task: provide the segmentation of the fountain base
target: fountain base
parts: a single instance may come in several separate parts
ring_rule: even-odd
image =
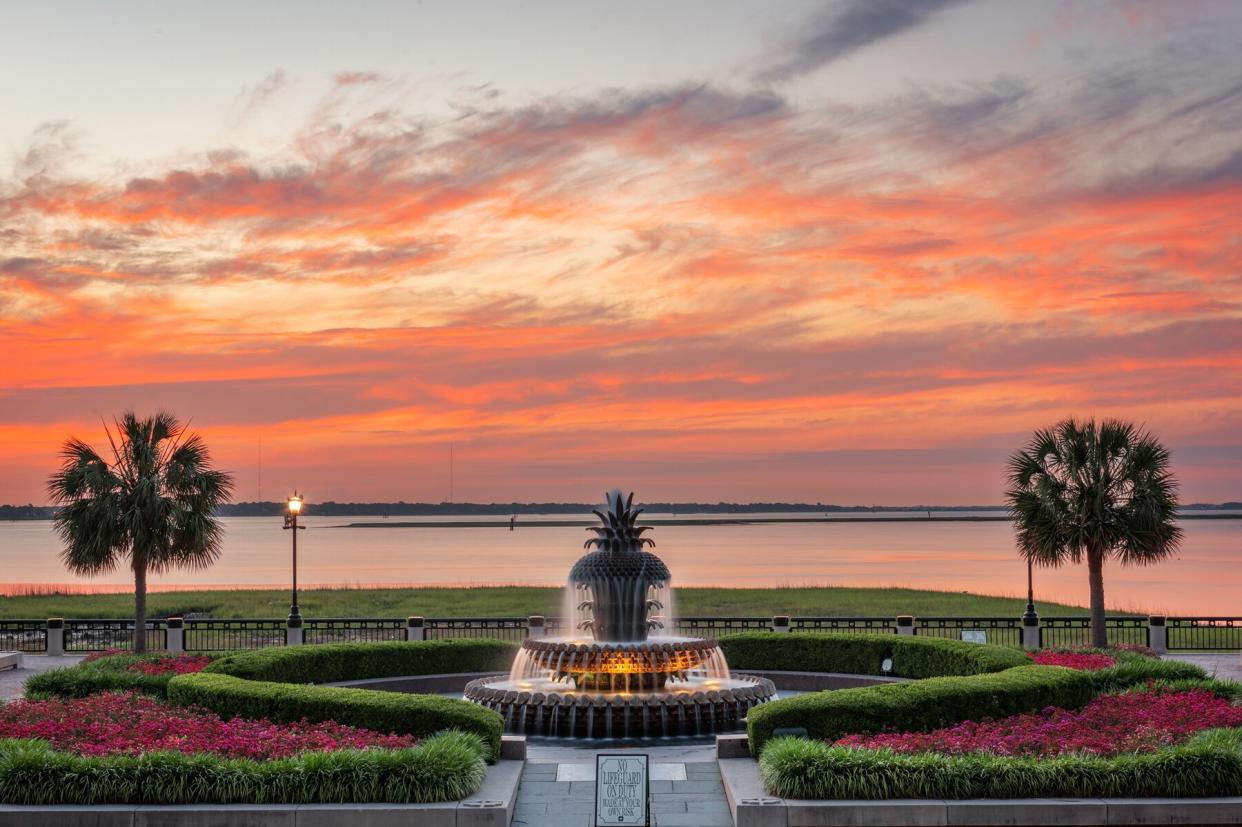
[[[775,687],[769,679],[740,675],[731,677],[715,640],[667,637],[632,643],[610,643],[553,638],[527,639],[510,675],[472,680],[465,688],[464,698],[494,710],[503,716],[507,733],[568,738],[613,738],[628,739],[710,735],[740,730],[749,709],[775,697]]]

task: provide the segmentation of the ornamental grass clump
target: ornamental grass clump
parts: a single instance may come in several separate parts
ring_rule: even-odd
[[[416,746],[417,737],[385,734],[333,722],[276,724],[268,720],[225,719],[204,710],[174,707],[148,696],[132,693],[108,693],[67,700],[21,700],[0,707],[0,738],[44,740],[56,750],[86,756],[138,755],[167,750],[188,753],[208,753],[222,757],[270,760],[307,752],[373,748],[398,749]]]
[[[1103,756],[1131,753],[1152,753],[1163,747],[1184,742],[1197,732],[1208,729],[1242,727],[1242,708],[1206,689],[1173,691],[1155,690],[1100,696],[1078,711],[1052,708],[1037,713],[1016,715],[993,721],[970,721],[928,732],[885,733],[847,736],[836,741],[835,746],[889,750],[900,753],[933,752],[948,755],[983,753],[1005,756],[1049,757],[1076,753]]]

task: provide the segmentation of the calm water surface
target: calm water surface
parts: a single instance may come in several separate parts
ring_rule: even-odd
[[[840,523],[660,526],[651,533],[677,584],[740,587],[770,587],[806,585],[897,586],[1013,595],[1025,593],[1025,566],[1015,553],[1012,531],[1007,522],[844,522]],[[303,585],[420,585],[503,584],[562,585],[588,534],[580,527],[521,527],[521,521],[535,516],[519,517],[518,530],[509,532],[507,518],[498,518],[495,528],[346,528],[349,522],[383,521],[383,517],[306,517],[299,538],[299,576]],[[1185,520],[1183,548],[1176,558],[1152,568],[1107,568],[1106,589],[1110,605],[1172,614],[1242,615],[1239,574],[1242,557],[1242,520]],[[288,582],[290,537],[278,518],[226,518],[227,536],[223,558],[208,571],[171,573],[153,580],[154,588],[239,585],[282,586]],[[0,523],[0,584],[123,585],[129,582],[125,570],[92,580],[68,576],[58,560],[59,546],[48,521]],[[1036,570],[1036,598],[1086,604],[1086,571],[1080,566],[1056,571]],[[438,519],[401,517],[389,521],[434,522]],[[580,520],[579,515],[537,518]]]

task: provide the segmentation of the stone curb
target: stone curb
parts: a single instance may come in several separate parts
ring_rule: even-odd
[[[1050,827],[1054,825],[1073,825],[1077,827],[1131,827],[1138,825],[1242,825],[1242,797],[1194,798],[1028,799],[946,800],[805,800],[781,799],[768,795],[762,787],[757,762],[749,758],[731,758],[718,761],[726,796],[736,827]]]
[[[22,806],[0,805],[0,827],[508,827],[513,817],[524,761],[503,760],[488,768],[483,784],[475,794],[461,801],[424,804],[361,803],[357,804],[245,805],[207,804],[176,806],[103,805],[81,806]]]

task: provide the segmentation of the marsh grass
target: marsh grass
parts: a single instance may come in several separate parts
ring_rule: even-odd
[[[809,616],[974,616],[1019,617],[1025,608],[1025,600],[965,593],[895,588],[802,587],[769,589],[686,588],[675,589],[679,613],[688,616],[770,616],[778,614]],[[562,589],[549,587],[490,586],[451,588],[351,588],[303,590],[298,595],[304,617],[519,617],[534,614],[557,615],[561,609]],[[282,618],[289,612],[287,590],[235,589],[151,593],[148,598],[149,614],[154,617],[195,614],[217,618]],[[82,594],[48,593],[12,596],[0,601],[0,619],[61,617],[78,618],[132,618],[132,596],[125,594]],[[1038,609],[1043,616],[1086,615],[1083,607],[1041,602]]]

